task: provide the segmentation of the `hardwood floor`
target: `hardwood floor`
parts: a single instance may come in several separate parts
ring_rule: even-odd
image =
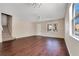
[[[21,38],[17,40],[9,41],[1,43],[0,44],[0,55],[3,56],[69,56],[69,54],[66,46],[65,43],[64,39],[51,38],[47,37],[37,36],[31,36],[33,37]]]

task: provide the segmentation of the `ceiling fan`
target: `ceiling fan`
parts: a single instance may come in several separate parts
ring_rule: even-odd
[[[35,8],[41,8],[39,7],[43,4],[39,3],[32,3],[32,6]]]
[[[42,4],[43,3],[24,3],[24,4],[34,8],[40,8]]]

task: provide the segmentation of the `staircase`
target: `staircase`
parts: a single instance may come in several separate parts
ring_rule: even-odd
[[[12,36],[11,36],[7,26],[3,26],[2,36],[2,40],[5,41],[12,40]]]

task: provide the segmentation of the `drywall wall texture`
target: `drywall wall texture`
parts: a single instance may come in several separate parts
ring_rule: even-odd
[[[55,37],[60,38],[64,38],[64,18],[62,18],[60,19],[48,21],[40,22],[37,23],[37,34],[43,36]],[[57,31],[53,32],[55,31],[52,31],[48,32],[47,29],[47,24],[53,24],[51,25],[56,24],[57,24]]]
[[[14,26],[16,27],[12,30],[14,30],[13,34],[15,38],[16,37],[17,38],[30,36],[34,35],[36,32],[36,27],[35,29],[36,24],[32,22],[26,21],[19,20],[21,21],[17,20],[18,21],[14,23],[16,23]]]
[[[79,41],[78,41],[70,36],[69,33],[69,19],[70,21],[69,17],[69,13],[70,3],[69,6],[66,12],[65,21],[65,41],[69,52],[71,56],[79,56]]]

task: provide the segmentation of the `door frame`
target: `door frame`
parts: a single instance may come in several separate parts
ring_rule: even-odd
[[[1,38],[0,37],[1,41],[2,42],[3,42],[2,35],[3,28],[2,27],[2,14],[6,15],[11,17],[10,21],[11,19],[11,34],[10,34],[12,38],[11,40],[13,40],[12,33],[12,15],[5,13],[0,13],[0,20],[2,31],[1,32],[1,36],[0,34]],[[8,41],[7,39],[6,41]],[[8,21],[8,20],[7,19],[7,21]]]

